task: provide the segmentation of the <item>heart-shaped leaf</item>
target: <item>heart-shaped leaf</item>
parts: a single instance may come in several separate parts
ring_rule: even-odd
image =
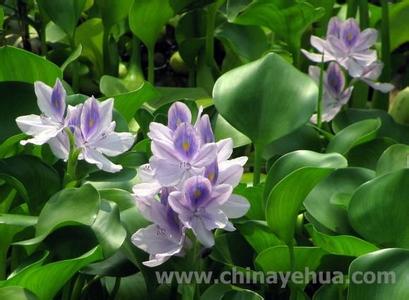
[[[375,177],[374,172],[370,170],[361,168],[344,168],[335,171],[316,186],[304,201],[304,205],[309,215],[321,226],[322,226],[328,230],[342,234],[349,234],[353,233],[353,229],[350,227],[347,211],[348,204],[355,190],[361,185]]]
[[[404,249],[384,249],[357,258],[351,263],[349,273],[350,279],[355,275],[356,280],[351,280],[349,285],[348,294],[348,300],[352,300],[369,299],[373,300],[394,299],[409,299],[409,289],[407,282],[409,275],[409,251]],[[364,277],[358,275],[364,273]],[[365,275],[370,273],[371,276]]]
[[[327,147],[326,152],[328,153],[332,152],[336,152],[340,153],[344,155],[351,149],[356,146],[367,142],[372,140],[376,138],[377,133],[381,126],[381,122],[379,119],[368,120],[357,122],[345,128],[337,133],[330,141]]]
[[[315,109],[318,92],[317,86],[309,77],[302,73],[278,55],[271,53],[260,59],[232,70],[222,75],[217,81],[213,90],[214,103],[218,111],[230,124],[250,138],[256,144],[265,145],[293,131],[307,122],[310,118]]]
[[[402,169],[376,178],[361,186],[353,195],[348,208],[348,213],[351,224],[356,231],[367,240],[385,247],[409,247],[409,229],[407,225],[407,211],[409,211],[409,203],[407,200],[409,193],[409,169]]]
[[[396,144],[389,147],[381,156],[378,161],[376,171],[378,176],[391,172],[401,169],[409,167],[409,146],[401,144]]]

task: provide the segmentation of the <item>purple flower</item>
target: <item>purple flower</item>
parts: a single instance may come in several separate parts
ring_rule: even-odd
[[[157,266],[168,260],[171,256],[175,255],[184,256],[184,247],[189,246],[189,241],[185,235],[185,230],[178,218],[178,215],[169,207],[168,199],[169,191],[165,188],[161,190],[160,202],[152,198],[139,199],[138,204],[138,208],[145,218],[154,223],[147,227],[139,230],[131,236],[132,242],[139,248],[150,254],[149,261],[142,262],[145,265],[151,267]]]
[[[64,129],[65,123],[64,116],[66,108],[65,97],[66,99],[66,93],[61,82],[58,78],[53,88],[48,86],[43,83],[38,81],[34,83],[35,93],[37,97],[37,104],[41,112],[41,115],[30,115],[18,117],[16,120],[18,127],[26,134],[33,137],[29,139],[20,142],[23,145],[30,143],[37,145],[42,145],[48,142],[59,134]]]
[[[212,230],[218,228],[231,231],[235,229],[228,218],[238,218],[244,215],[249,209],[249,203],[245,198],[232,194],[233,188],[239,184],[247,157],[229,159],[233,151],[233,143],[231,139],[225,139],[216,143],[208,115],[201,116],[202,111],[201,107],[195,124],[191,125],[191,113],[187,106],[177,101],[170,108],[168,114],[168,126],[152,122],[148,136],[152,139],[151,148],[153,154],[149,164],[141,166],[138,170],[139,183],[134,186],[133,191],[139,209],[144,216],[154,224],[138,231],[133,238],[135,245],[149,253],[153,262],[148,264],[155,266],[163,262],[173,255],[183,255],[183,251],[189,242],[185,237],[185,230],[192,230],[197,239],[206,247],[212,246],[214,242]],[[159,218],[152,218],[153,207],[158,205],[156,198],[160,194],[161,203],[166,206],[168,218],[164,214]],[[176,216],[178,221],[174,221]]]
[[[341,110],[342,106],[346,104],[350,98],[353,88],[354,87],[349,87],[345,89],[345,77],[343,72],[337,63],[331,62],[328,67],[327,71],[323,75],[323,105],[322,120],[327,122],[333,119],[337,113]],[[320,68],[315,66],[310,66],[309,70],[309,74],[319,85],[320,72]],[[313,115],[311,119],[312,123],[316,123],[317,115]]]
[[[122,166],[113,163],[105,156],[116,156],[127,151],[133,145],[135,138],[130,132],[114,132],[116,124],[112,119],[113,107],[113,99],[109,99],[99,103],[94,97],[90,97],[81,105],[70,111],[68,122],[68,126],[74,130],[75,141],[76,145],[81,151],[78,159],[83,159],[89,163],[94,164],[102,170],[109,172],[117,172],[121,170]]]
[[[352,77],[356,77],[362,74],[363,69],[377,60],[376,50],[370,49],[375,43],[377,39],[377,30],[370,28],[366,29],[361,32],[359,26],[355,20],[351,18],[343,22],[336,17],[332,17],[328,26],[327,35],[325,40],[315,36],[311,36],[311,45],[321,54],[310,53],[304,50],[301,51],[311,60],[315,62],[321,62],[336,61],[347,70]]]
[[[232,186],[225,184],[213,187],[210,181],[206,178],[202,176],[193,176],[186,180],[181,191],[174,191],[169,194],[169,203],[173,210],[178,214],[181,221],[187,228],[191,228],[199,241],[206,247],[210,247],[214,245],[214,240],[212,230],[218,228],[233,230],[233,226],[229,221],[227,216],[220,207],[230,198],[232,191]]]
[[[206,166],[212,163],[217,154],[217,146],[213,143],[206,144],[201,147],[200,139],[194,127],[188,123],[181,123],[172,134],[167,129],[163,130],[158,126],[151,124],[151,137],[155,137],[152,141],[152,150],[153,156],[150,161],[151,166],[159,183],[165,186],[177,185],[186,178],[203,172]],[[157,133],[154,126],[160,129]],[[155,138],[162,135],[163,139]]]
[[[377,80],[381,74],[383,67],[383,63],[379,61],[376,61],[362,70],[362,74],[361,74],[355,78],[364,82],[374,89],[380,91],[384,93],[390,92],[394,87],[392,84],[388,83],[383,83],[377,82]]]

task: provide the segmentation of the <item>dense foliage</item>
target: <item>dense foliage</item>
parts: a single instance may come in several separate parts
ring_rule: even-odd
[[[409,299],[409,220],[409,126],[409,1],[329,0],[0,0],[0,299],[317,299]],[[207,283],[198,279],[161,282],[161,276],[171,271],[206,272],[212,277]],[[393,283],[355,282],[354,275],[377,274],[381,271],[394,275]],[[306,271],[326,273],[319,281],[306,277],[301,282],[290,276]],[[242,282],[220,282],[226,271],[248,275]],[[257,279],[261,272],[271,280]]]

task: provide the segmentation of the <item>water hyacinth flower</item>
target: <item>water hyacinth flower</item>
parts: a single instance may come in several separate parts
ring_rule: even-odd
[[[325,40],[315,36],[311,36],[311,44],[319,53],[319,54],[307,52],[306,50],[302,50],[306,57],[315,62],[321,62],[336,61],[347,70],[352,77],[358,77],[363,73],[363,69],[376,61],[377,57],[376,50],[370,49],[375,43],[377,39],[377,30],[370,28],[361,31],[356,21],[352,18],[342,21],[336,17],[333,17],[329,23]]]
[[[374,89],[380,91],[384,93],[390,92],[394,87],[395,86],[389,83],[383,83],[377,82],[377,81],[381,74],[383,67],[383,63],[379,61],[376,61],[362,70],[362,74],[361,74],[355,78],[364,82]]]
[[[353,88],[352,86],[345,89],[345,77],[343,72],[339,65],[335,62],[331,62],[328,67],[326,73],[324,70],[323,77],[323,93],[322,104],[323,102],[322,120],[327,122],[332,120],[335,116],[341,109],[349,100],[351,96]],[[320,78],[320,68],[316,66],[309,66],[309,74],[312,79],[319,84]],[[317,116],[316,114],[311,117],[311,122],[316,123],[317,121]]]
[[[36,98],[37,96],[37,104],[41,112],[41,115],[35,115],[33,114],[25,116],[21,116],[16,119],[16,122],[21,131],[28,135],[33,136],[30,139],[21,141],[22,146],[28,143],[38,145],[42,145],[54,138],[65,128],[65,118],[66,104],[65,100],[66,96],[66,92],[60,80],[57,79],[53,89],[42,82],[38,81],[34,83]]]
[[[58,78],[53,89],[41,82],[34,83],[38,106],[42,112],[41,116],[35,115],[21,116],[16,119],[16,123],[23,132],[33,137],[20,143],[24,145],[30,143],[38,145],[42,145],[48,143],[55,156],[66,161],[70,154],[70,141],[66,130],[70,130],[74,134],[75,145],[80,151],[78,158],[85,160],[89,163],[97,165],[98,168],[108,172],[116,172],[122,169],[122,167],[111,162],[106,156],[116,156],[128,150],[133,144],[135,138],[131,133],[125,132],[118,133],[114,131],[116,123],[112,121],[113,107],[113,99],[109,99],[103,102],[99,102],[93,97],[88,98],[84,104],[80,104],[74,107],[69,105],[66,109],[66,92],[63,87],[61,82]]]
[[[121,170],[122,166],[113,163],[105,156],[116,156],[125,152],[133,145],[135,138],[130,132],[115,132],[116,121],[112,121],[113,109],[113,99],[109,99],[102,102],[97,101],[94,97],[90,97],[85,101],[83,105],[79,105],[70,111],[67,122],[70,129],[74,131],[75,145],[81,151],[78,159],[83,159],[89,163],[94,164],[100,169],[109,172],[117,172]]]
[[[150,254],[148,261],[143,262],[144,265],[151,267],[157,266],[165,262],[174,255],[180,256],[184,255],[184,249],[189,246],[189,241],[185,234],[185,228],[180,222],[177,215],[170,207],[168,202],[169,190],[165,188],[161,190],[160,201],[152,198],[144,198],[137,202],[139,210],[145,218],[153,223],[153,224],[145,228],[140,229],[132,235],[131,239],[134,244],[139,248]]]
[[[214,243],[212,230],[217,228],[230,231],[235,229],[229,219],[242,217],[249,210],[249,203],[245,198],[232,194],[233,188],[239,184],[247,157],[240,157],[230,160],[233,150],[233,143],[231,139],[226,139],[216,142],[208,115],[202,115],[201,108],[195,124],[191,124],[192,120],[191,113],[187,106],[180,102],[176,102],[170,108],[168,114],[168,126],[153,122],[150,125],[151,150],[153,155],[148,164],[141,166],[138,170],[139,183],[134,186],[133,190],[138,208],[153,224],[137,232],[132,240],[135,245],[150,254],[150,259],[146,264],[151,266],[156,265],[166,260],[172,255],[181,255],[188,244],[185,232],[190,229],[201,244],[206,247],[211,247]],[[172,218],[162,216],[162,221],[151,217],[152,209],[159,203],[168,210],[167,216],[172,215]],[[178,221],[173,225],[172,238],[167,234],[157,233],[166,227],[164,232],[170,232],[170,220],[174,220],[175,215]],[[152,246],[161,244],[162,250]],[[178,223],[178,227],[173,226]]]
[[[170,138],[159,140],[158,139],[152,140],[152,152],[154,156],[150,159],[150,164],[156,175],[156,177],[160,184],[167,186],[177,185],[184,179],[193,175],[202,173],[205,167],[211,163],[217,154],[217,146],[213,143],[209,143],[202,146],[198,135],[195,129],[191,124],[184,122],[178,126]]]

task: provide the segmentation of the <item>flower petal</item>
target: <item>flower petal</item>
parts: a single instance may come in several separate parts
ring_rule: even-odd
[[[60,80],[57,78],[55,85],[52,91],[50,99],[52,112],[53,112],[53,116],[57,121],[61,121],[63,120],[66,107],[65,99],[66,97],[66,92]]]
[[[37,145],[41,145],[48,142],[52,138],[58,135],[57,134],[61,132],[62,128],[59,124],[51,122],[44,122],[41,116],[35,115],[28,115],[26,116],[21,116],[16,119],[16,122],[21,131],[22,131],[28,135],[34,136],[32,138],[21,142],[21,144],[24,145],[28,143],[36,144]]]
[[[190,163],[196,167],[204,167],[212,163],[217,157],[217,145],[214,143],[208,143],[210,144],[205,144],[199,151],[196,157],[194,157],[193,161]]]
[[[131,148],[135,140],[135,136],[133,134],[126,132],[122,132],[118,133],[116,132],[112,132],[105,135],[98,141],[92,144],[96,149],[102,153],[108,156],[116,156],[120,154],[125,152]]]
[[[40,81],[36,81],[34,84],[34,88],[37,99],[37,104],[41,112],[45,115],[49,117],[51,117],[54,115],[52,106],[51,105],[51,97],[53,90],[52,88]]]
[[[213,233],[205,228],[205,226],[200,218],[196,217],[193,217],[190,223],[190,228],[191,226],[192,230],[201,244],[206,247],[209,248],[213,246],[215,242],[214,241]]]
[[[186,170],[179,166],[179,164],[168,160],[169,159],[162,159],[153,157],[150,162],[151,166],[155,172],[155,176],[159,183],[164,186],[173,186],[178,184],[183,178],[185,171]]]
[[[249,209],[250,205],[246,198],[243,197],[238,195],[233,194],[230,197],[220,208],[226,215],[229,218],[239,218],[245,215]]]
[[[84,158],[88,163],[93,164],[94,164],[100,169],[107,172],[114,173],[120,171],[122,168],[122,166],[114,164],[101,153],[98,151],[94,149],[88,148],[84,148],[82,152]]]
[[[69,155],[70,147],[70,143],[67,134],[63,131],[62,131],[55,137],[49,140],[48,143],[52,152],[57,158],[62,159],[67,162]]]
[[[149,126],[149,128],[148,137],[152,140],[163,141],[167,143],[172,143],[173,139],[172,137],[173,133],[169,128],[162,124],[155,122],[151,122]]]
[[[378,34],[378,31],[372,28],[367,28],[361,32],[354,48],[354,51],[359,51],[366,50],[373,46],[376,42]]]
[[[169,108],[168,115],[168,126],[171,130],[175,131],[180,124],[183,123],[191,123],[191,113],[189,109],[184,103],[180,102],[176,102]]]
[[[233,151],[233,141],[231,138],[227,138],[221,140],[216,143],[217,145],[217,159],[219,162],[227,160],[232,155]]]

